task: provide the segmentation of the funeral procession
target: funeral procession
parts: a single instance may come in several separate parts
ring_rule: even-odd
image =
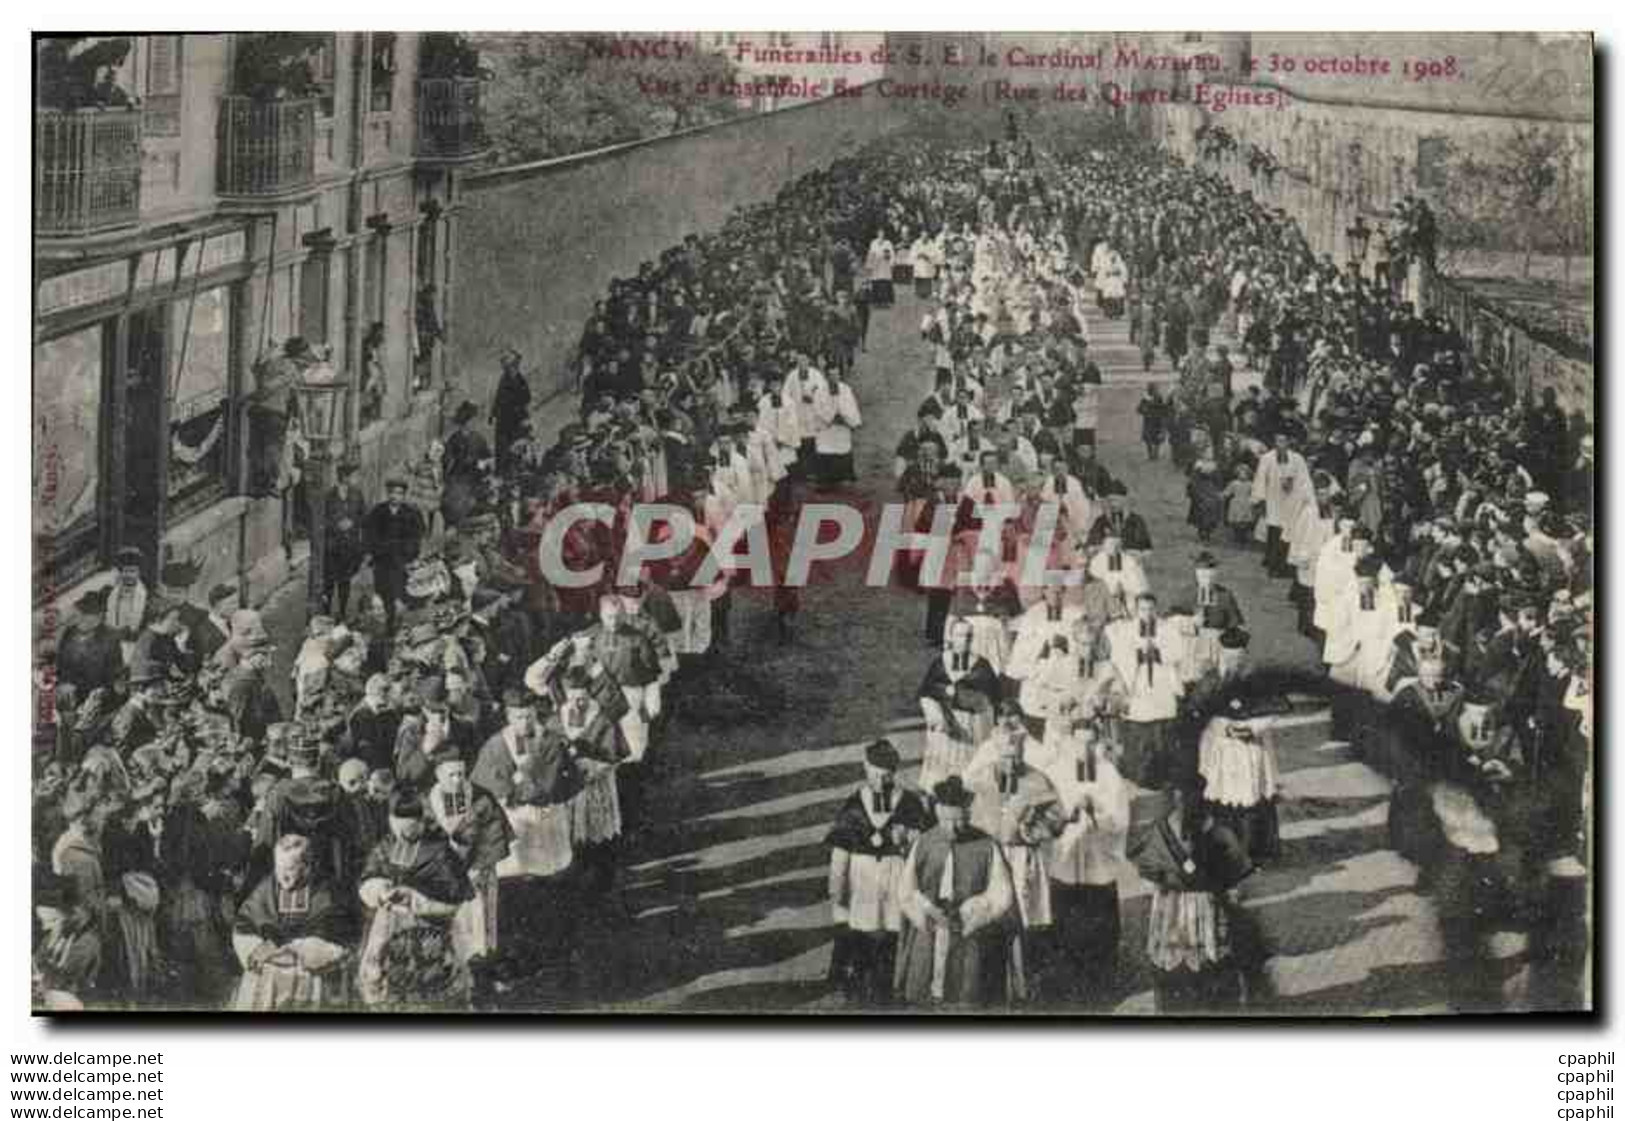
[[[1591,38],[1541,33],[735,32],[646,33],[260,32],[35,36],[34,45],[31,842],[32,1011],[68,1019],[82,1012],[1372,1017],[1588,1012],[1594,1008],[1594,158]]]

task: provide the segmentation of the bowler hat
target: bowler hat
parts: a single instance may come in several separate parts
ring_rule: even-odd
[[[869,745],[865,753],[865,762],[869,765],[885,771],[894,772],[899,769],[901,761],[899,754],[894,746],[888,740],[880,739]]]
[[[184,591],[191,588],[201,574],[202,568],[197,562],[189,561],[172,562],[164,565],[160,574],[160,583],[166,588],[178,591]]]
[[[940,806],[966,808],[972,803],[973,793],[966,788],[961,778],[956,775],[951,775],[934,786],[932,792],[934,801]]]

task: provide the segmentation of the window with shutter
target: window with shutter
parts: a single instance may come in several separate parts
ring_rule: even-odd
[[[181,66],[181,35],[155,35],[145,37],[146,56],[144,101],[145,105],[144,130],[149,136],[180,136]]]
[[[1442,136],[1419,138],[1416,171],[1417,188],[1424,190],[1430,190],[1443,188],[1446,175],[1446,162],[1448,154],[1448,139]]]
[[[336,84],[336,59],[337,55],[336,34],[328,34],[323,44],[316,52],[313,66],[318,104],[317,114],[324,118],[331,118],[334,114],[334,99]]]

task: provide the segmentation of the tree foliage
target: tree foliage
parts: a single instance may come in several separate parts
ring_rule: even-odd
[[[55,109],[111,108],[130,104],[130,98],[116,80],[130,52],[133,40],[127,36],[49,36],[39,40],[37,51],[39,104]]]
[[[1523,274],[1528,276],[1531,258],[1536,252],[1560,254],[1566,259],[1589,252],[1594,240],[1593,166],[1589,144],[1579,128],[1518,127],[1492,146],[1469,149],[1452,144],[1438,201],[1444,251],[1513,250],[1523,253]]]
[[[477,35],[475,42],[495,77],[487,93],[487,124],[502,165],[552,158],[606,146],[649,138],[734,117],[742,112],[731,95],[717,93],[736,77],[734,67],[725,56],[689,48],[677,59],[615,57],[626,45],[605,34],[535,34]]]
[[[237,41],[235,52],[234,92],[262,101],[284,98],[296,99],[311,96],[317,92],[316,57],[331,38],[327,33],[264,32],[240,35]]]

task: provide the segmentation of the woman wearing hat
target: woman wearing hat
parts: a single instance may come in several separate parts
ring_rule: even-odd
[[[487,464],[492,460],[492,452],[483,434],[470,427],[478,415],[478,409],[469,401],[463,401],[453,415],[454,430],[446,439],[442,464],[445,490],[442,508],[448,529],[458,527],[477,505]]]

